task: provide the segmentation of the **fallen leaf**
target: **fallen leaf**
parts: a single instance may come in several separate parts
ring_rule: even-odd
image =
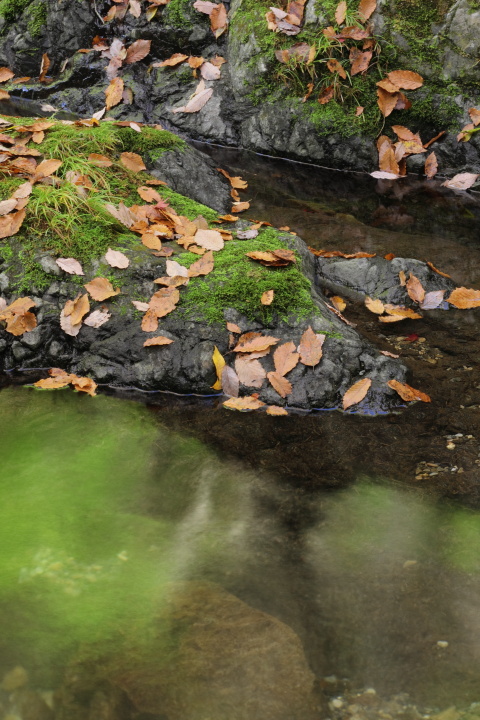
[[[479,175],[477,174],[471,173],[465,172],[467,173],[460,173],[456,175],[452,178],[442,183],[442,185],[448,188],[462,190],[466,190],[470,188],[476,181]]]
[[[120,162],[128,169],[136,173],[147,169],[141,156],[135,153],[131,152],[123,152],[120,156]]]
[[[144,332],[153,332],[157,330],[158,326],[158,318],[155,309],[149,307],[142,319],[141,328]]]
[[[169,314],[175,309],[180,297],[179,291],[173,287],[167,287],[156,292],[150,299],[149,304],[150,309],[155,311],[157,318],[163,317]]]
[[[248,229],[250,230],[242,231],[237,231],[237,238],[242,240],[251,239],[252,239],[258,236],[258,230],[254,229]]]
[[[11,198],[7,200],[0,201],[0,216],[6,215],[16,208],[17,206],[17,199],[13,198]]]
[[[221,381],[223,393],[228,396],[233,397],[238,397],[239,389],[239,379],[236,373],[232,368],[227,365],[225,365],[222,371],[221,376]]]
[[[164,336],[156,336],[146,340],[143,344],[144,347],[166,345],[170,344],[175,341]]]
[[[180,264],[176,261],[170,260],[166,260],[166,269],[167,275],[171,277],[179,276],[188,277],[189,276],[188,269]]]
[[[336,251],[318,250],[314,248],[309,247],[310,252],[315,255],[319,257],[331,258],[336,257],[341,257],[347,259],[372,258],[377,255],[374,253],[368,253],[360,251],[355,253],[345,253],[341,251]]]
[[[139,61],[143,59],[150,53],[151,45],[151,40],[139,39],[132,43],[128,48],[126,53],[125,62],[127,64],[131,64]]]
[[[356,48],[352,48],[350,52],[349,58],[352,64],[350,73],[351,77],[360,73],[365,73],[368,69],[371,60],[374,53],[370,50],[363,52]]]
[[[421,309],[434,309],[440,306],[443,302],[444,298],[445,290],[439,290],[437,291],[433,291],[426,293],[424,299],[420,304]]]
[[[22,297],[0,310],[0,321],[6,321],[6,331],[16,336],[21,335],[32,330],[36,327],[37,323],[35,315],[28,311],[36,305],[34,301],[28,297]]]
[[[67,387],[71,383],[72,375],[65,373],[63,375],[59,375],[55,377],[51,377],[40,380],[34,383],[34,387],[47,390],[58,389]]]
[[[181,112],[190,113],[198,112],[201,110],[211,97],[213,93],[213,88],[206,88],[193,95],[193,97],[188,101],[186,105],[172,110],[172,113],[177,113]]]
[[[387,77],[397,87],[402,89],[413,90],[423,86],[423,78],[419,74],[412,71],[404,70],[398,70],[387,73]]]
[[[99,328],[108,321],[111,317],[111,313],[105,310],[97,309],[88,315],[83,321],[85,325],[95,328]]]
[[[88,156],[87,161],[98,167],[110,167],[113,163],[109,158],[103,155],[95,153],[92,153]]]
[[[336,309],[341,312],[346,308],[347,304],[343,298],[339,296],[332,296],[330,299],[331,302]]]
[[[238,352],[247,353],[266,350],[270,349],[270,347],[278,343],[280,339],[270,336],[264,336],[255,334],[255,337],[250,337],[242,336],[234,349],[234,352]]]
[[[85,377],[79,377],[73,374],[71,383],[74,389],[79,392],[84,392],[88,394],[92,397],[96,395],[96,391],[97,385],[91,378]]]
[[[174,67],[182,63],[189,58],[188,56],[180,53],[175,53],[169,58],[161,62],[152,63],[152,67]]]
[[[414,302],[421,304],[425,297],[426,292],[423,286],[418,278],[414,274],[410,272],[409,274],[409,278],[406,283],[406,289],[409,296]]]
[[[339,25],[343,24],[345,20],[347,11],[347,4],[346,0],[342,0],[337,6],[335,12],[335,20],[338,26]]]
[[[274,365],[277,373],[282,376],[286,375],[289,372],[297,365],[300,358],[299,354],[296,350],[295,344],[292,342],[286,342],[275,349],[273,356]]]
[[[216,80],[220,78],[221,73],[220,68],[216,66],[209,62],[204,62],[200,68],[200,73],[202,77],[206,80]]]
[[[392,260],[397,256],[393,253],[389,253],[384,256],[384,257],[385,260],[390,261]]]
[[[358,117],[362,115],[364,111],[365,108],[362,106],[357,106],[356,109],[355,115]]]
[[[213,252],[209,251],[198,260],[193,263],[188,270],[188,277],[196,277],[209,274],[214,268],[214,259]]]
[[[83,295],[79,294],[73,301],[69,300],[66,303],[63,309],[64,315],[69,318],[71,322],[74,326],[82,322],[83,318],[90,310],[90,306],[87,293]]]
[[[298,349],[300,356],[300,361],[305,365],[313,367],[319,363],[323,353],[322,349],[326,336],[323,334],[318,334],[314,332],[310,325],[302,335]]]
[[[318,98],[318,102],[323,105],[324,104],[326,104],[332,100],[334,96],[334,85],[329,85],[322,89],[322,90]]]
[[[229,409],[233,410],[246,411],[251,411],[256,410],[264,406],[266,404],[255,397],[249,396],[239,398],[239,397],[229,399],[223,403],[223,407]]]
[[[142,243],[148,248],[154,250],[160,250],[162,246],[160,239],[152,233],[144,233],[141,238]]]
[[[431,398],[426,394],[420,391],[415,389],[408,385],[400,382],[394,379],[388,381],[387,385],[398,393],[402,399],[408,402],[419,400],[425,402],[431,402]]]
[[[26,215],[25,209],[21,210],[8,214],[0,218],[0,239],[13,236],[20,230]]]
[[[404,271],[403,270],[399,272],[399,282],[402,287],[406,286],[406,275]]]
[[[84,286],[95,301],[103,301],[113,296],[120,294],[120,289],[114,289],[108,278],[96,277]]]
[[[288,417],[288,411],[284,408],[278,406],[272,405],[271,406],[267,406],[266,413],[267,414],[273,416],[283,416],[287,415]]]
[[[390,115],[395,108],[397,101],[398,97],[398,93],[392,93],[388,92],[381,87],[377,87],[377,99],[378,105],[383,116],[386,117]]]
[[[358,7],[358,12],[360,21],[364,22],[369,19],[375,10],[377,4],[377,0],[360,0],[360,3]]]
[[[459,287],[452,291],[452,292],[447,299],[447,302],[457,308],[462,309],[468,309],[478,307],[480,306],[480,290],[470,289],[463,287]]]
[[[438,173],[438,164],[436,156],[434,151],[427,156],[425,163],[425,174],[429,180],[432,178]]]
[[[264,305],[271,305],[274,299],[274,290],[270,290],[264,292],[261,297],[261,304]]]
[[[73,275],[84,275],[84,272],[80,263],[76,259],[72,258],[57,258],[56,262],[59,267],[66,272]]]
[[[149,309],[149,304],[144,302],[132,300],[131,302],[137,310],[144,312],[147,312]]]
[[[6,82],[11,79],[15,76],[15,73],[10,70],[9,68],[5,67],[0,67],[0,83],[2,83]]]
[[[334,58],[330,58],[327,62],[327,66],[328,70],[332,73],[337,73],[345,80],[347,76],[345,70],[338,60]]]
[[[253,359],[246,357],[237,357],[235,360],[235,370],[241,384],[250,387],[260,388],[261,387],[266,376],[266,372],[262,366],[258,359]]]
[[[246,201],[242,201],[244,202],[237,202],[232,205],[232,213],[238,213],[243,212],[249,209],[250,205],[250,202]]]
[[[110,247],[105,254],[105,258],[108,264],[112,267],[123,269],[129,266],[130,262],[127,256],[121,252],[113,250]]]
[[[212,10],[210,14],[210,26],[216,38],[220,37],[227,28],[228,21],[227,18],[227,12],[224,3],[218,3]]]
[[[480,110],[476,108],[470,108],[468,112],[474,126],[476,126],[480,124]]]
[[[217,390],[222,390],[222,371],[226,364],[225,360],[216,346],[214,346],[214,351],[212,355],[212,360],[214,364],[217,376],[217,380],[212,387],[212,389]]]
[[[357,404],[363,400],[367,394],[373,381],[369,378],[362,378],[349,388],[345,393],[342,401],[344,411],[351,406]]]
[[[42,56],[42,57],[39,76],[39,82],[44,82],[46,78],[47,74],[49,68],[51,63],[49,58],[47,54],[45,52]]]
[[[388,357],[391,357],[396,359],[400,357],[400,355],[392,353],[388,351],[380,351],[380,353]]]
[[[399,174],[383,171],[375,171],[369,174],[376,179],[392,180],[397,180],[400,176]]]
[[[365,299],[365,306],[373,313],[380,315],[384,314],[385,308],[384,303],[379,299],[373,299],[367,296]]]
[[[435,272],[443,277],[451,279],[451,276],[448,274],[443,272],[434,266],[433,263],[429,262],[427,262],[427,265]]]
[[[275,390],[280,396],[284,398],[292,392],[292,386],[290,382],[283,376],[276,372],[269,372],[267,375],[268,380]]]
[[[36,167],[34,181],[44,177],[48,177],[57,171],[62,164],[61,160],[52,159],[44,160]]]
[[[124,90],[124,80],[118,77],[114,77],[105,91],[106,101],[106,106],[107,110],[108,110],[120,103],[122,99],[122,95]]]
[[[224,245],[224,241],[221,234],[215,230],[211,230],[199,229],[195,234],[194,239],[196,244],[205,249],[217,251],[223,249]]]

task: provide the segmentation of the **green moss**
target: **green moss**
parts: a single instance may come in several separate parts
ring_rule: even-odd
[[[201,17],[193,7],[193,0],[170,0],[163,13],[163,19],[167,25],[171,25],[178,28],[187,29],[193,28],[201,21]]]
[[[4,17],[7,23],[12,23],[16,21],[22,14],[27,7],[31,4],[32,0],[0,0],[0,16]]]
[[[119,135],[122,146],[122,150],[134,152],[138,153],[142,155],[147,152],[163,152],[167,150],[177,149],[182,150],[187,147],[186,142],[177,136],[165,130],[160,130],[149,127],[143,127],[141,134],[130,128],[119,128]]]
[[[186,216],[190,219],[193,219],[199,215],[201,215],[210,223],[217,219],[217,214],[215,211],[208,207],[191,199],[179,194],[167,187],[158,187],[157,189],[164,199],[174,209],[177,214]]]
[[[36,37],[40,35],[47,21],[47,5],[43,2],[33,5],[29,10],[29,20],[27,28],[32,38]]]
[[[255,239],[248,241],[228,241],[223,250],[215,254],[215,269],[208,276],[191,279],[189,284],[181,293],[179,311],[184,313],[186,317],[204,319],[211,323],[224,321],[224,308],[233,308],[253,320],[269,322],[276,316],[285,319],[292,316],[302,317],[318,312],[311,298],[309,281],[304,277],[299,266],[300,260],[296,264],[281,268],[267,268],[246,257],[246,253],[255,250],[270,250],[289,247],[274,228],[266,228]],[[260,300],[262,293],[273,288],[275,295],[272,305],[262,307]],[[178,259],[180,263],[188,267],[199,257],[191,253],[183,253]]]

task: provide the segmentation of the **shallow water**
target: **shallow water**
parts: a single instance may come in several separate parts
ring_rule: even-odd
[[[93,681],[74,692],[76,715],[69,705],[81,663],[125,692],[133,675],[150,677],[151,667],[119,669],[154,650],[163,667],[178,668],[184,634],[172,621],[171,601],[188,587],[200,597],[204,581],[229,592],[253,608],[280,620],[299,637],[306,659],[322,689],[336,676],[336,687],[373,688],[385,698],[406,691],[415,703],[441,709],[480,701],[480,392],[478,311],[431,311],[421,320],[382,329],[364,308],[348,302],[345,314],[380,349],[399,353],[411,371],[410,383],[433,396],[429,405],[419,403],[395,415],[371,418],[332,412],[282,418],[225,412],[218,401],[108,390],[94,399],[63,390],[50,393],[12,386],[0,390],[0,676],[18,665],[28,670],[31,688],[57,691],[59,720],[104,720],[99,711],[87,710]],[[475,195],[456,195],[412,178],[399,185],[211,148],[217,163],[249,179],[250,217],[290,227],[314,247],[393,253],[429,260],[463,284],[480,287],[479,205]],[[267,699],[281,690],[265,682],[252,686],[240,667],[235,677],[235,702],[249,708],[247,720],[264,720]],[[230,642],[207,610],[195,616],[195,627],[205,628],[220,657]],[[210,666],[202,686],[212,687],[209,714],[176,714],[183,720],[233,720],[214,706],[217,699]],[[167,678],[177,696],[186,692],[182,679],[193,687],[186,665]],[[264,638],[256,648],[266,667],[276,648]],[[21,715],[0,688],[0,713]],[[170,717],[168,710],[147,708],[141,720]],[[137,716],[123,695],[126,706],[118,711],[118,720]],[[195,644],[195,670],[201,673],[204,648]],[[319,717],[329,716],[328,706],[319,711]],[[252,711],[252,695],[259,697]]]

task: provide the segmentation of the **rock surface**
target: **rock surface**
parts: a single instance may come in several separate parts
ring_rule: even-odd
[[[132,718],[138,716],[128,712],[128,703],[125,699],[118,709],[118,692],[126,696],[135,712],[145,713],[145,717],[161,717],[170,720],[199,720],[207,717],[211,720],[248,720],[259,717],[269,720],[313,720],[319,716],[313,692],[314,676],[307,664],[299,638],[288,626],[273,617],[251,607],[216,585],[202,582],[176,583],[158,618],[151,643],[145,647],[137,647],[123,654],[117,651],[94,662],[88,660],[88,648],[83,650],[81,661],[73,661],[67,671],[63,687],[58,694],[56,720],[88,718]],[[100,693],[104,704],[117,703],[117,714],[94,715],[94,705],[100,703]]]

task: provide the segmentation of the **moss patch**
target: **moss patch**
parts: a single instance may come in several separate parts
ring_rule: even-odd
[[[40,35],[47,21],[47,5],[43,2],[31,6],[29,10],[29,20],[27,28],[32,38],[36,37]]]
[[[12,23],[16,21],[23,13],[26,8],[31,4],[32,0],[0,0],[0,16],[4,17],[7,22]]]
[[[170,0],[163,13],[163,19],[166,24],[183,29],[187,28],[192,29],[200,22],[202,17],[193,7],[193,0]],[[203,21],[208,22],[208,19]]]
[[[278,317],[285,319],[292,316],[303,317],[318,312],[310,294],[310,284],[301,271],[299,257],[296,264],[281,268],[268,268],[246,257],[246,253],[255,250],[270,250],[289,247],[274,228],[266,228],[255,239],[247,241],[227,241],[223,250],[215,253],[215,268],[207,277],[191,278],[189,285],[181,291],[179,309],[188,318],[204,319],[211,323],[224,323],[224,308],[233,308],[251,319],[267,323]],[[199,257],[191,253],[185,253],[179,256],[178,261],[188,268]],[[262,306],[260,300],[262,293],[268,290],[274,290],[275,296],[271,306]]]

